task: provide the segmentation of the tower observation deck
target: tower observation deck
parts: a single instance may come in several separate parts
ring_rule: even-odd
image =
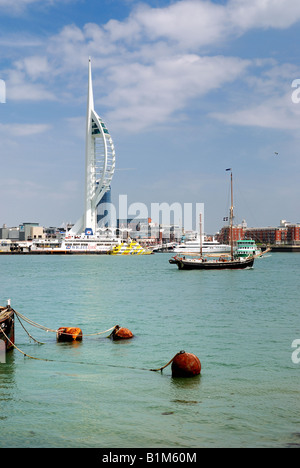
[[[89,231],[95,235],[97,231],[97,208],[105,194],[110,189],[110,185],[115,169],[115,151],[113,141],[105,124],[96,112],[94,106],[91,65],[91,59],[89,59],[88,94],[87,105],[86,128],[85,172],[85,203],[84,214],[76,223],[70,232],[71,234],[76,235]]]

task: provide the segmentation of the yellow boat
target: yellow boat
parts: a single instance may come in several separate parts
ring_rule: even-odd
[[[121,244],[116,246],[111,250],[107,254],[114,255],[148,255],[153,253],[149,250],[142,247],[138,242],[134,241],[130,241],[129,243],[125,242],[121,243]]]

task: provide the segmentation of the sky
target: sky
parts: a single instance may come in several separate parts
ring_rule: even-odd
[[[112,183],[112,199],[117,204],[120,195],[127,194],[128,204],[143,203],[150,209],[154,203],[205,204],[205,231],[212,234],[221,229],[229,208],[229,167],[233,170],[235,222],[245,219],[250,227],[277,226],[281,219],[300,224],[299,146],[300,142],[300,67],[298,45],[300,26],[300,4],[297,0],[120,0],[0,0],[0,81],[6,85],[5,102],[0,102],[0,163],[1,171],[0,200],[0,225],[16,226],[24,222],[37,222],[44,226],[59,226],[68,222],[75,223],[84,211],[85,124],[87,96],[88,58],[92,60],[95,108],[108,127],[116,148],[116,170]]]

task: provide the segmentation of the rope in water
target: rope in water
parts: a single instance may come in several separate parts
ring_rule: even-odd
[[[95,363],[76,361],[60,361],[52,359],[35,357],[28,354],[23,351],[12,342],[3,330],[1,330],[1,332],[4,336],[5,338],[10,344],[12,346],[25,357],[27,357],[31,359],[36,360],[47,362],[62,362],[70,364],[92,365],[100,365]],[[156,372],[157,371],[161,371],[173,362],[173,361],[178,354],[182,353],[182,351],[178,353],[163,367],[157,369],[153,369],[141,368],[130,366],[124,366],[109,364],[106,365],[109,367],[119,368],[123,368],[125,367],[129,369],[148,371]],[[99,364],[102,365],[104,364]]]
[[[116,325],[106,330],[101,332],[97,332],[88,334],[85,333],[84,337],[85,336],[94,336],[108,333],[110,331],[114,330],[116,327]]]
[[[45,358],[40,358],[32,356],[26,353],[16,346],[9,338],[6,334],[2,328],[1,331],[7,341],[12,346],[25,357],[36,360],[47,362],[65,362],[71,364],[96,365],[98,364],[77,361],[73,362],[65,361],[59,361],[51,359]],[[39,344],[44,344],[34,339],[28,332],[23,325],[20,319],[21,318],[28,323],[36,327],[44,330],[53,332],[57,333],[57,331],[36,323],[26,317],[17,311],[13,310],[16,315],[20,323],[26,332],[33,340]],[[153,369],[139,368],[131,366],[108,365],[109,367],[122,368],[126,367],[130,369],[150,371],[155,372],[161,371],[171,364],[173,361],[179,354],[184,353],[184,351],[180,351],[165,365],[157,369]],[[115,326],[103,332],[99,332],[87,335],[86,336],[100,335],[101,334],[106,333],[116,328]],[[9,308],[2,313],[6,316],[13,311]],[[6,312],[8,313],[4,314]]]
[[[39,324],[28,318],[19,312],[15,311],[14,311],[17,316],[29,324],[35,327],[45,331],[48,332],[52,332],[56,333],[59,331]],[[114,326],[104,331],[87,334],[84,335],[86,336],[95,336],[107,333],[115,328],[117,326]]]
[[[20,312],[14,311],[16,315],[29,324],[35,327],[43,330],[49,332],[53,332],[57,333],[57,330],[46,327],[37,323],[26,317],[22,314]]]
[[[35,339],[28,331],[25,327],[22,322],[18,316],[17,314],[17,318],[20,324],[26,333],[29,337],[31,339],[37,343],[40,344],[46,344],[44,343],[43,343]]]
[[[32,356],[26,353],[16,346],[9,338],[2,329],[1,331],[6,339],[10,344],[12,346],[25,357],[35,360],[47,362],[55,362],[71,364],[90,365],[104,366],[102,365],[104,364],[99,364],[95,363],[78,361],[71,361],[57,360],[45,358],[40,358]],[[107,364],[106,367],[123,368],[146,371],[161,371],[171,363],[179,353],[177,353],[166,365],[161,368],[157,369],[152,369],[142,368],[131,366],[124,366],[111,364]]]
[[[149,370],[154,372],[161,371],[171,364],[177,356],[185,352],[183,351],[178,352],[165,366],[164,366],[160,368],[156,369],[149,369]]]
[[[43,359],[35,357],[32,356],[24,352],[13,343],[6,334],[3,329],[1,329],[1,333],[3,334],[5,338],[10,344],[12,346],[18,351],[25,356],[30,358],[32,359],[46,361],[52,361],[49,359]]]

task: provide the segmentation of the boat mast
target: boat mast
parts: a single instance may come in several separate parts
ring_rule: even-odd
[[[231,247],[231,260],[233,260],[233,180],[232,169],[230,169],[231,173],[231,200],[230,217],[230,229]]]
[[[200,256],[202,257],[203,252],[202,237],[202,215],[200,212]]]

